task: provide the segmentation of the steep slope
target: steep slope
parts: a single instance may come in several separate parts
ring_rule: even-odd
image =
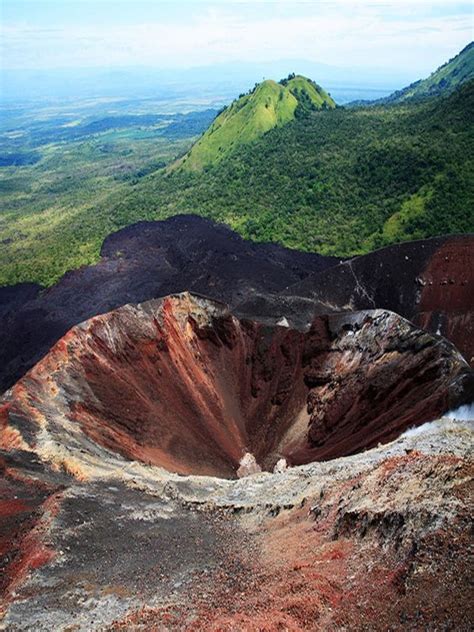
[[[65,452],[88,472],[88,478],[58,470],[32,448],[0,452],[1,524],[0,625],[6,630],[39,630],[103,632],[141,630],[218,630],[222,632],[261,630],[276,632],[283,629],[295,631],[351,630],[355,632],[395,630],[471,630],[473,617],[471,532],[472,512],[473,433],[468,424],[446,419],[418,428],[390,444],[354,456],[289,469],[279,474],[262,473],[239,480],[172,475],[156,467],[128,462],[103,449],[92,459],[79,451]]]
[[[453,58],[441,66],[428,77],[417,81],[401,90],[394,93],[388,97],[377,101],[377,103],[393,103],[402,102],[413,99],[436,96],[443,94],[447,95],[466,82],[474,79],[474,42],[471,42],[459,53]]]
[[[62,335],[79,322],[129,303],[135,303],[186,290],[197,292],[227,303],[241,315],[275,324],[285,317],[296,327],[305,328],[315,313],[382,307],[399,313],[434,333],[438,331],[455,343],[468,360],[474,355],[473,285],[474,277],[474,238],[470,236],[445,237],[393,246],[352,260],[350,264],[340,265],[340,259],[285,249],[278,245],[247,242],[224,226],[196,216],[176,216],[162,222],[141,222],[110,235],[103,243],[101,262],[66,274],[57,284],[46,290],[38,286],[24,284],[0,289],[2,326],[0,330],[0,392],[10,386],[38,361]]]
[[[40,454],[56,455],[58,467],[67,452],[97,455],[98,445],[128,459],[157,465],[173,472],[235,478],[240,462],[246,452],[253,454],[261,468],[271,471],[281,457],[292,465],[347,455],[395,438],[408,427],[419,425],[471,401],[474,393],[474,373],[451,344],[418,329],[394,313],[378,310],[318,317],[305,332],[238,319],[223,305],[187,292],[136,305],[128,305],[73,327],[0,403],[0,422],[5,446],[21,447],[18,431],[29,425],[28,442]]]
[[[0,314],[2,321],[0,332],[0,393],[9,386],[46,353],[52,345],[72,326],[97,314],[103,313],[129,302],[135,303],[186,290],[199,292],[234,305],[253,292],[278,291],[303,279],[312,272],[325,269],[339,263],[340,259],[290,250],[274,244],[258,244],[246,241],[225,226],[197,216],[173,216],[162,222],[141,222],[110,235],[102,245],[100,263],[67,273],[56,285],[44,291],[39,285],[27,284],[0,288]]]
[[[199,170],[205,166],[215,164],[219,162],[241,145],[249,143],[275,127],[283,125],[306,112],[326,108],[330,109],[335,107],[335,103],[329,95],[315,83],[302,76],[291,76],[279,83],[271,80],[266,80],[259,84],[248,94],[241,96],[219,114],[209,128],[180,163],[187,170]]]
[[[472,400],[473,374],[450,343],[421,331],[395,314],[381,310],[316,318],[307,333],[237,319],[223,305],[185,293],[100,315],[72,329],[0,402],[0,628],[8,630],[111,631],[143,629],[194,630],[387,630],[401,627],[468,630],[472,608],[469,590],[470,493],[472,486],[472,430],[469,423],[447,418],[419,426],[443,411]],[[234,480],[240,456],[250,448],[265,470],[280,464],[275,473],[265,471]],[[404,427],[419,425],[401,436]]]
[[[474,94],[474,81],[470,81],[446,98],[388,106],[318,112],[273,129],[254,142],[240,146],[223,160],[204,172],[184,172],[179,170],[167,175],[157,174],[137,184],[133,193],[116,204],[110,212],[123,223],[134,217],[160,218],[175,213],[197,213],[226,223],[245,237],[258,241],[277,241],[291,247],[329,255],[350,256],[366,253],[388,244],[452,233],[474,232],[472,201],[474,197],[474,161],[472,149]]]
[[[280,84],[289,89],[291,93],[295,96],[298,102],[298,106],[296,112],[296,116],[305,114],[312,111],[316,111],[322,109],[333,109],[337,106],[331,96],[319,85],[315,82],[301,75],[290,74],[287,78],[280,81]]]
[[[276,242],[292,248],[338,256],[354,256],[393,243],[453,233],[474,232],[472,201],[474,197],[473,119],[474,99],[474,81],[466,83],[447,98],[408,102],[387,106],[314,112],[309,116],[275,127],[253,142],[239,146],[223,160],[203,171],[177,169],[172,172],[157,172],[139,178],[136,183],[115,196],[97,201],[93,208],[78,208],[43,229],[34,228],[35,239],[22,239],[14,224],[3,232],[0,253],[0,284],[34,281],[51,286],[68,269],[99,260],[100,246],[108,234],[138,221],[163,219],[178,214],[197,214],[225,223],[246,238],[261,242]],[[38,214],[34,224],[42,225]]]
[[[474,367],[474,235],[467,235],[408,243],[389,247],[344,262],[321,273],[311,274],[305,279],[273,296],[268,292],[263,295],[254,294],[235,307],[240,315],[259,314],[259,318],[270,323],[275,322],[275,313],[283,312],[291,325],[301,325],[309,321],[314,314],[350,310],[381,308],[395,311],[426,330],[443,335],[456,345],[469,363]]]

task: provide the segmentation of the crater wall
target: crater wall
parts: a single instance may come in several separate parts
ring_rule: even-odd
[[[269,470],[283,457],[291,466],[350,454],[392,439],[407,428],[439,417],[442,413],[470,401],[473,387],[473,372],[453,346],[445,340],[422,331],[392,312],[377,310],[317,317],[307,332],[237,319],[224,305],[200,296],[184,293],[136,305],[128,305],[73,327],[10,392],[3,405],[4,442],[22,442],[36,448],[47,442],[70,447],[77,455],[100,447],[129,459],[157,465],[177,473],[235,477],[241,457],[249,451],[263,468]]]

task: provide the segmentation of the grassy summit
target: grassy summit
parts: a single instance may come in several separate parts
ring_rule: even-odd
[[[311,111],[335,108],[335,102],[325,91],[312,81],[300,75],[292,75],[278,83],[272,80],[266,80],[255,86],[249,94],[242,95],[220,113],[211,125],[180,163],[185,170],[200,170],[204,167],[216,164],[240,146],[254,141],[273,128],[283,125]]]
[[[363,253],[388,244],[450,233],[473,232],[474,158],[472,149],[474,82],[467,82],[449,96],[397,104],[319,111],[275,127],[253,142],[240,145],[224,159],[202,171],[178,169],[170,174],[156,173],[142,179],[131,194],[113,207],[114,218],[122,225],[129,223],[131,217],[153,219],[180,213],[196,213],[226,223],[245,237],[258,241],[275,241],[290,247],[333,255],[350,256]]]
[[[474,81],[463,85],[449,96],[397,104],[316,111],[275,127],[252,142],[240,145],[224,159],[204,170],[164,169],[134,174],[131,181],[105,181],[109,191],[91,187],[82,170],[76,176],[77,161],[69,165],[64,159],[62,189],[54,189],[44,160],[32,166],[10,168],[24,190],[24,182],[30,182],[31,193],[10,193],[11,207],[17,200],[24,205],[4,213],[0,227],[0,285],[22,281],[37,281],[49,285],[68,269],[98,260],[102,241],[109,233],[137,221],[163,219],[179,213],[194,213],[226,223],[245,237],[258,241],[275,241],[287,246],[333,255],[350,256],[392,243],[448,233],[473,232],[474,167],[473,134]],[[50,196],[49,208],[41,209],[37,181],[44,189],[43,197]],[[182,145],[167,149],[177,152]],[[65,180],[73,174],[78,180]]]

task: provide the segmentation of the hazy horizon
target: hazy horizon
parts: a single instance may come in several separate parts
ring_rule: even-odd
[[[471,3],[436,0],[362,0],[354,4],[339,0],[308,1],[262,0],[253,2],[190,0],[171,2],[144,0],[1,0],[1,91],[4,104],[22,100],[147,95],[187,92],[188,96],[211,95],[218,102],[225,102],[265,78],[279,79],[291,72],[305,74],[331,91],[338,102],[384,96],[426,76],[457,53],[473,39]]]
[[[130,1],[90,0],[3,0],[1,4],[2,39],[1,54],[3,70],[50,70],[54,69],[148,67],[163,69],[186,69],[233,63],[250,63],[263,64],[284,59],[301,59],[334,67],[376,69],[419,76],[425,75],[461,50],[473,37],[473,8],[471,2],[447,2],[443,0],[365,0],[350,4],[343,0],[306,1],[272,0],[251,2],[211,2],[203,0],[172,2],[141,0]]]
[[[132,95],[141,98],[184,94],[190,97],[207,95],[212,97],[215,104],[221,105],[236,97],[240,92],[245,91],[255,83],[267,79],[279,80],[291,72],[308,76],[328,89],[339,104],[343,104],[352,100],[381,98],[423,77],[412,70],[388,71],[381,67],[334,66],[305,59],[278,59],[253,64],[237,60],[218,64],[173,68],[146,66],[107,66],[43,69],[3,69],[1,77],[3,103],[41,99],[57,99],[103,97],[128,98]]]

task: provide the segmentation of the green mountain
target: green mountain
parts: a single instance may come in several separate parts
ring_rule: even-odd
[[[474,78],[474,42],[472,42],[453,58],[441,66],[427,78],[416,82],[401,90],[394,93],[382,101],[388,103],[401,102],[413,99],[440,95],[444,93],[448,94],[464,83]]]
[[[266,80],[256,86],[248,94],[242,95],[220,113],[208,129],[179,163],[186,170],[200,170],[204,167],[216,164],[229,155],[239,146],[252,142],[273,128],[281,126],[312,111],[336,108],[335,102],[322,88],[312,81],[300,75],[292,75],[278,83],[272,80]]]
[[[388,244],[450,233],[474,232],[472,201],[474,197],[473,112],[474,106],[474,81],[464,84],[448,97],[361,108],[338,108],[325,112],[321,111],[274,128],[254,142],[240,145],[225,159],[201,172],[177,170],[169,174],[153,174],[137,185],[133,194],[114,206],[113,212],[118,225],[124,225],[134,218],[147,219],[163,218],[178,213],[197,213],[227,224],[247,238],[259,241],[276,241],[289,247],[341,256],[360,254]]]
[[[13,167],[8,185],[20,191],[11,198],[20,210],[5,212],[0,227],[0,285],[24,281],[52,284],[65,270],[98,260],[103,239],[110,233],[137,221],[163,219],[179,213],[195,213],[226,223],[245,237],[258,241],[271,241],[295,248],[342,256],[363,253],[391,243],[451,233],[474,232],[474,149],[472,141],[474,133],[474,81],[467,81],[448,95],[354,108],[333,108],[323,112],[324,95],[317,91],[323,103],[313,104],[314,93],[303,78],[291,77],[279,84],[265,82],[239,100],[255,115],[248,118],[258,120],[251,108],[261,93],[283,95],[269,100],[269,107],[275,114],[269,131],[262,125],[256,135],[245,129],[252,142],[234,140],[234,149],[202,169],[197,167],[135,171],[132,180],[107,180],[108,190],[99,194],[83,177],[85,163],[62,161],[60,167],[49,158],[31,166]],[[102,167],[92,164],[94,174],[107,174],[124,154],[115,152]],[[232,104],[219,134],[242,117]],[[44,197],[51,201],[44,208],[35,185],[44,181]],[[53,164],[54,173],[63,170],[64,180],[53,180],[48,169]],[[203,148],[196,145],[192,159],[198,161]],[[91,150],[91,143],[80,144],[85,157]],[[30,202],[27,212],[20,205],[25,198]],[[175,153],[190,144],[166,149]],[[214,136],[207,131],[201,139]],[[173,153],[165,159],[171,163]]]

